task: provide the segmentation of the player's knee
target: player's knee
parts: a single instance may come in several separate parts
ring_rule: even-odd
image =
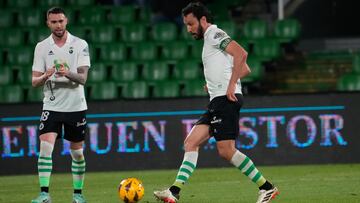
[[[41,141],[40,144],[40,156],[49,157],[51,156],[54,148],[54,144],[51,143],[46,141]]]
[[[39,136],[41,137],[39,137],[41,142],[46,142],[50,143],[54,145],[54,144],[56,140],[57,134],[55,133],[49,132],[51,133],[46,133]]]
[[[70,153],[72,157],[72,159],[77,160],[82,160],[84,159],[83,148],[79,149],[77,149],[75,150],[72,149],[71,148]]]
[[[225,159],[226,160],[230,161],[232,157],[233,154],[231,150],[226,149],[222,148],[218,148],[218,152],[219,156]]]
[[[184,144],[184,150],[187,151],[197,151],[198,149],[198,145],[194,142],[188,139],[185,139]]]

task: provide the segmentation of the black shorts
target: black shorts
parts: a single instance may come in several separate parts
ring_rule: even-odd
[[[53,111],[43,110],[40,121],[39,130],[41,135],[45,133],[54,132],[58,134],[57,139],[61,138],[63,126],[64,128],[64,136],[63,138],[69,141],[74,142],[79,142],[84,140],[85,138],[87,128],[86,115],[86,111],[72,112],[57,112]]]
[[[234,102],[228,100],[226,96],[220,96],[213,99],[209,104],[207,110],[195,124],[196,125],[204,124],[210,126],[210,130],[209,134],[214,137],[216,141],[227,140],[235,140],[239,133],[239,122],[240,110],[243,104],[243,96],[240,94],[236,94],[238,101]]]

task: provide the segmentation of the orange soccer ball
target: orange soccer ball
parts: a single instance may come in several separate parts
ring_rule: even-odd
[[[144,195],[144,188],[141,181],[139,179],[135,178],[127,178],[123,180],[122,180],[118,188],[118,193],[119,197],[123,202],[128,203],[135,203],[141,200]]]

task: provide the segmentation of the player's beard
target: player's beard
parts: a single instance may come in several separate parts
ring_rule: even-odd
[[[65,28],[64,30],[58,31],[55,30],[52,32],[56,37],[61,38],[63,37],[65,33]]]
[[[193,33],[193,35],[194,39],[199,40],[203,39],[204,35],[204,31],[200,24],[199,25],[199,26],[196,33]]]

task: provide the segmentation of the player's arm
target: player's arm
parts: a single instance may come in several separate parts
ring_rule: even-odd
[[[60,76],[64,76],[70,80],[74,82],[78,83],[84,86],[87,80],[88,71],[90,67],[90,55],[88,45],[84,39],[81,43],[81,48],[79,49],[80,51],[77,56],[78,58],[77,71],[75,72],[70,71],[69,68],[62,66],[58,72],[56,73],[60,75]]]
[[[233,72],[234,73],[236,73],[236,75],[233,74],[234,78],[237,81],[240,77],[240,79],[248,75],[251,71],[246,62],[248,53],[235,41],[233,39],[228,45],[225,50],[228,53],[233,56],[234,63]]]
[[[78,54],[78,62],[77,73],[69,71],[67,68],[62,69],[66,72],[64,75],[66,77],[70,80],[77,83],[84,85],[85,85],[86,81],[87,81],[88,71],[90,67],[90,55],[88,46],[87,42],[83,40],[81,43],[81,46],[80,51]]]
[[[36,71],[32,71],[32,86],[34,87],[38,87],[44,85],[45,83],[48,79],[55,71],[54,67],[49,69],[45,71],[47,72],[44,73]]]
[[[55,70],[54,68],[46,68],[45,60],[44,59],[44,49],[41,44],[38,43],[35,48],[34,53],[34,57],[32,69],[32,86],[34,87],[38,87],[44,85],[47,80],[48,80],[50,76],[54,74]]]
[[[88,72],[89,67],[87,66],[81,66],[77,68],[77,73],[73,72],[72,72],[66,68],[62,68],[56,73],[59,75],[65,76],[66,77],[70,80],[77,83],[84,85],[86,83]]]
[[[233,68],[227,91],[227,96],[229,100],[233,101],[237,101],[235,94],[236,85],[239,78],[242,78],[249,74],[251,71],[246,62],[247,57],[247,53],[236,41],[232,40],[228,43],[228,44],[225,49],[226,52],[233,56]]]

